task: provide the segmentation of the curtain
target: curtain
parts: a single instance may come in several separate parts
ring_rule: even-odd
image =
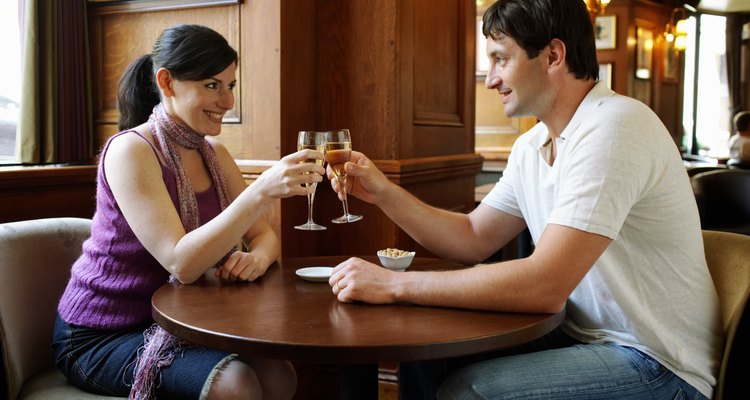
[[[726,48],[729,98],[730,118],[733,118],[736,113],[750,109],[749,99],[745,98],[743,87],[743,83],[741,79],[742,73],[742,29],[745,22],[750,21],[750,19],[741,14],[728,14],[726,21]],[[730,121],[731,133],[735,133],[732,121]]]
[[[23,85],[17,137],[16,156],[20,162],[29,164],[52,163],[79,163],[90,162],[93,156],[93,131],[91,117],[91,104],[89,92],[88,47],[86,0],[22,0],[21,8],[24,13],[22,32],[23,44]]]

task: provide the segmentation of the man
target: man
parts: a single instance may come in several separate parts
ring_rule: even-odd
[[[750,168],[750,112],[746,111],[741,111],[736,114],[733,120],[735,135],[731,136],[729,140],[730,159],[728,163],[730,165],[736,165]]]
[[[335,267],[329,282],[336,297],[342,302],[392,303],[396,302],[505,311],[554,313],[566,308],[566,318],[559,330],[506,356],[494,355],[481,362],[464,365],[468,360],[449,360],[444,363],[403,364],[400,369],[403,397],[435,397],[431,383],[438,384],[448,374],[436,395],[441,398],[667,399],[676,398],[702,399],[711,398],[722,339],[717,295],[704,258],[698,212],[685,169],[670,136],[655,114],[640,102],[614,93],[596,79],[598,71],[592,26],[584,4],[579,0],[499,0],[485,12],[483,31],[488,38],[486,51],[491,63],[485,86],[500,93],[508,117],[533,116],[542,121],[516,141],[501,180],[476,209],[467,215],[431,208],[388,180],[363,154],[354,152],[347,168],[352,195],[376,205],[417,241],[437,255],[467,264],[480,263],[528,226],[536,247],[530,257],[455,271],[394,273],[354,257]]]

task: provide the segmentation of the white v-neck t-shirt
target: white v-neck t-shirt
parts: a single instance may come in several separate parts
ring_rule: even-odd
[[[562,328],[575,339],[590,343],[609,342],[636,348],[650,355],[711,399],[720,360],[723,337],[718,297],[706,264],[697,207],[688,177],[677,148],[659,118],[641,102],[615,93],[599,81],[586,97],[556,142],[557,154],[552,166],[543,158],[549,135],[546,125],[539,123],[519,138],[514,145],[502,178],[481,203],[524,219],[536,244],[547,224],[562,225],[608,237],[613,241],[572,293],[566,304],[567,315]]]

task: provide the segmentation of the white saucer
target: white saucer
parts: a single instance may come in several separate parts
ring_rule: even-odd
[[[295,271],[296,275],[297,275],[303,279],[312,282],[327,282],[331,276],[333,267],[327,267],[319,266],[317,267],[312,267],[302,268]]]

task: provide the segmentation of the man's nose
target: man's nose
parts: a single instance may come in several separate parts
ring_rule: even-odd
[[[493,72],[493,69],[489,69],[485,78],[485,87],[488,89],[492,89],[496,87],[500,82],[500,78],[497,74]]]

